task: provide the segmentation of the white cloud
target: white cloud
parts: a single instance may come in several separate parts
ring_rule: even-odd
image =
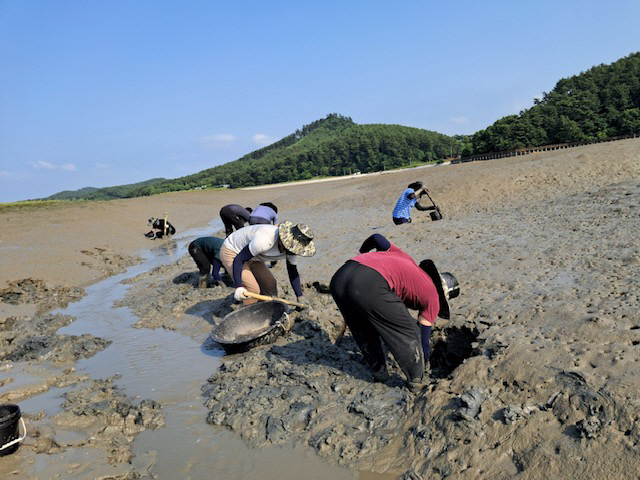
[[[39,169],[55,169],[54,165],[48,162],[40,160],[38,160],[32,164],[34,168]]]
[[[259,133],[254,135],[253,134],[252,141],[256,144],[261,146],[265,146],[270,144],[274,142],[276,139],[265,134],[261,134]]]
[[[61,165],[57,165],[43,160],[39,160],[35,162],[32,162],[32,166],[36,169],[52,170],[73,171],[77,171],[75,164],[71,163],[66,163]]]
[[[223,134],[216,134],[200,137],[199,142],[206,147],[211,148],[222,147],[226,147],[231,145],[236,141],[236,137],[231,134]]]
[[[468,124],[469,123],[469,119],[465,116],[456,116],[458,117],[454,117],[450,118],[450,121],[455,124],[460,125]]]

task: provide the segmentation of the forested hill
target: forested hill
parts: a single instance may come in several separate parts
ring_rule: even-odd
[[[535,102],[533,107],[516,115],[504,117],[486,129],[475,133],[472,137],[471,146],[463,151],[463,155],[502,151],[528,147],[571,142],[593,141],[640,132],[640,53],[634,53],[609,65],[596,66],[586,72],[558,81],[554,89]]]
[[[336,114],[330,114],[324,118],[311,123],[273,144],[250,153],[237,160],[184,177],[148,182],[144,185],[102,188],[77,198],[94,199],[105,199],[143,196],[166,192],[229,185],[233,188],[307,179],[320,176],[337,176],[358,171],[363,173],[395,168],[423,162],[433,162],[444,159],[459,148],[459,143],[455,138],[427,130],[396,125],[356,125],[351,118]]]
[[[62,193],[66,198],[105,199],[144,196],[163,192],[225,186],[240,187],[285,182],[324,176],[336,176],[359,171],[363,173],[440,160],[456,154],[469,155],[562,143],[597,141],[618,136],[640,133],[640,53],[634,53],[609,65],[596,66],[586,72],[558,81],[553,90],[534,102],[534,106],[515,115],[502,118],[489,127],[470,136],[449,136],[426,130],[404,126],[375,124],[357,125],[348,117],[334,113],[305,126],[277,142],[234,161],[177,179],[156,179],[131,185]]]
[[[87,187],[73,191],[66,190],[47,197],[47,199],[54,200],[65,200],[92,199],[126,198],[131,197],[130,193],[144,186],[161,182],[167,180],[163,178],[156,178],[136,183],[105,188]],[[101,192],[108,191],[106,195]]]

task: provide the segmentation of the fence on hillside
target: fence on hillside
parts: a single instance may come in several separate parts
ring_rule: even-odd
[[[493,152],[449,159],[446,160],[449,161],[453,164],[494,159],[516,156],[562,149],[570,148],[597,143],[601,143],[626,139],[633,138],[637,138],[640,134],[635,133],[622,136],[611,137],[603,140],[575,142],[540,146],[516,149],[507,151],[497,152]]]

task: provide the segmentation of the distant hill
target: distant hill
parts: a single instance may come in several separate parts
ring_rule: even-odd
[[[86,187],[73,191],[69,190],[61,191],[46,198],[52,200],[73,200],[85,198],[99,189],[94,187]]]
[[[539,100],[534,100],[533,108],[497,120],[493,125],[470,136],[464,135],[448,136],[431,131],[406,126],[377,124],[357,125],[351,118],[334,113],[303,127],[273,144],[250,153],[234,161],[175,179],[154,179],[134,184],[98,189],[88,187],[74,192],[60,192],[49,199],[106,199],[145,196],[164,192],[224,186],[241,187],[293,181],[325,176],[337,176],[358,171],[364,173],[428,162],[437,162],[453,155],[469,155],[562,143],[593,141],[640,132],[640,53],[634,53],[610,65],[600,65],[580,74],[558,81],[554,89]]]
[[[131,192],[142,187],[165,181],[167,179],[161,178],[152,179],[132,184],[111,187],[101,188],[87,187],[72,191],[63,191],[45,198],[49,200],[73,200],[104,199],[127,198],[132,197]]]
[[[505,117],[497,121],[486,129],[475,133],[471,139],[471,144],[463,151],[463,155],[502,151],[520,148],[571,142],[593,141],[640,132],[640,53],[634,53],[611,64],[596,66],[586,72],[558,81],[551,93],[544,93],[542,100],[536,100],[533,107],[518,114]]]
[[[199,188],[213,188],[225,185],[233,188],[307,179],[320,176],[337,176],[358,171],[363,173],[401,167],[424,162],[435,162],[443,159],[459,149],[459,142],[455,138],[427,130],[396,125],[357,125],[350,118],[337,114],[331,114],[304,127],[268,146],[250,153],[237,160],[190,175],[174,179],[156,179],[138,184],[106,188],[90,191],[82,199],[105,199],[144,196],[172,191],[189,190]]]

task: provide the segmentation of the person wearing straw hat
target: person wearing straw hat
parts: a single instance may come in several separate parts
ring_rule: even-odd
[[[234,232],[225,239],[220,251],[220,258],[227,272],[231,273],[236,289],[234,293],[234,298],[246,305],[253,303],[257,300],[247,296],[246,292],[268,295],[273,297],[277,296],[277,281],[264,263],[285,259],[289,278],[299,304],[304,302],[297,265],[297,256],[308,257],[315,255],[316,247],[313,241],[313,231],[307,225],[285,221],[277,225],[250,225]]]
[[[429,358],[431,330],[437,316],[448,319],[450,315],[448,300],[459,295],[459,286],[455,277],[446,271],[440,274],[432,261],[428,259],[417,264],[411,257],[380,234],[374,234],[365,240],[360,249],[360,254],[347,261],[333,276],[330,283],[330,291],[365,360],[373,372],[374,381],[385,381],[389,378],[382,344],[383,340],[406,376],[408,388],[415,393],[424,385],[425,365]],[[410,315],[408,308],[419,311],[417,320]]]

